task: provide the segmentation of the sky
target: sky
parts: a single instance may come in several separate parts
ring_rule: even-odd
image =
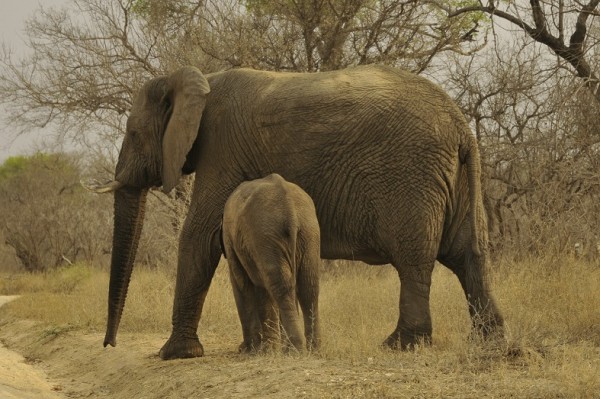
[[[27,49],[24,43],[24,36],[25,21],[32,16],[34,12],[41,5],[44,7],[53,7],[67,4],[69,0],[0,0],[0,41],[11,48],[16,54],[26,54]],[[8,157],[14,155],[28,153],[34,151],[44,138],[50,136],[52,132],[41,129],[14,139],[14,135],[6,125],[4,121],[4,110],[0,107],[0,162],[2,162]]]

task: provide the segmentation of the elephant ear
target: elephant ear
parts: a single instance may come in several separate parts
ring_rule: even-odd
[[[206,101],[206,95],[211,91],[207,80],[197,68],[189,66],[177,70],[168,77],[168,91],[167,96],[172,108],[171,116],[166,126],[162,144],[163,159],[162,170],[162,176],[163,192],[168,193],[177,185],[182,175],[182,169],[187,156],[197,136]]]

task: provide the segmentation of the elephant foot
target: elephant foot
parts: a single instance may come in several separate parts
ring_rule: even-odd
[[[306,348],[308,352],[317,352],[320,346],[320,339],[316,339],[314,340],[307,340]]]
[[[162,360],[181,359],[185,358],[202,357],[204,353],[203,347],[198,338],[197,337],[184,339],[180,338],[174,338],[173,334],[160,350],[159,355]]]
[[[382,345],[383,346],[387,347],[393,350],[396,350],[401,349],[401,342],[399,334],[395,332],[389,336],[385,339]]]
[[[500,337],[504,337],[504,331],[503,320],[500,316],[494,315],[488,315],[486,318],[477,316],[473,317],[473,331],[485,340],[495,340]]]
[[[425,345],[427,346],[431,345],[432,341],[431,334],[429,333],[417,333],[411,334],[401,333],[395,330],[383,343],[383,345],[391,349],[396,350],[414,350],[417,346],[421,346]]]
[[[504,348],[509,349],[509,344],[505,336],[503,327],[498,327],[492,330],[482,330],[477,328],[473,328],[469,336],[469,341],[474,344],[483,345],[488,348],[493,348],[500,349]]]
[[[258,352],[265,354],[270,353],[275,353],[281,351],[282,347],[281,343],[277,340],[271,339],[267,339],[269,340],[263,340],[261,343],[259,349],[258,347]]]
[[[259,342],[253,341],[244,341],[239,345],[238,350],[238,352],[242,354],[253,354],[259,352],[262,346],[260,340]]]

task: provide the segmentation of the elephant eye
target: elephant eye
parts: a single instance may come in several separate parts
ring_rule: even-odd
[[[168,118],[171,115],[173,107],[172,108],[172,103],[168,98],[165,102],[165,106],[164,111],[165,109],[165,114]]]
[[[164,95],[162,99],[162,104],[164,105],[165,109],[169,109],[171,106],[171,100],[169,95]]]

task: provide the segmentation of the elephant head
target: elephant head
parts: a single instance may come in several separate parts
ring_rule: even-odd
[[[113,242],[109,290],[107,330],[103,346],[116,346],[116,335],[124,304],[132,271],[144,217],[145,202],[147,191],[150,187],[162,186],[164,192],[168,192],[179,183],[187,156],[197,136],[203,111],[206,103],[206,95],[210,92],[209,84],[199,70],[193,67],[184,67],[170,75],[156,78],[149,81],[143,86],[135,99],[127,122],[126,131],[115,172],[115,180],[107,184],[90,187],[93,191],[101,193],[114,192],[115,200]]]

